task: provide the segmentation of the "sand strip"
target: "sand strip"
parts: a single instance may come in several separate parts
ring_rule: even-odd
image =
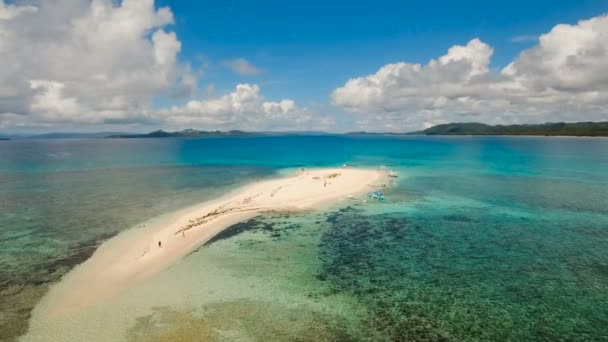
[[[237,190],[216,201],[207,202],[176,213],[153,225],[140,229],[129,230],[107,241],[94,253],[92,257],[66,275],[61,281],[52,288],[47,296],[47,313],[49,319],[90,306],[109,298],[123,291],[132,285],[168,267],[193,250],[208,241],[227,227],[269,211],[298,211],[307,210],[330,204],[350,196],[360,195],[371,190],[370,185],[377,185],[383,182],[384,173],[375,170],[346,168],[344,169],[317,169],[300,171],[293,176],[255,183]]]

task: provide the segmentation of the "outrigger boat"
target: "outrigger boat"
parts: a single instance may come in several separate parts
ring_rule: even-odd
[[[396,171],[392,170],[388,172],[388,176],[393,178],[397,178],[399,175]]]
[[[382,192],[373,192],[367,196],[369,197],[369,198],[382,201],[386,200],[386,198]]]

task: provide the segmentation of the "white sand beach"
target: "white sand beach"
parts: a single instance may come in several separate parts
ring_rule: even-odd
[[[168,267],[233,224],[252,218],[262,213],[273,211],[286,212],[308,210],[331,204],[339,200],[366,193],[384,181],[385,173],[368,169],[337,168],[327,169],[300,170],[295,175],[266,181],[257,182],[236,190],[215,201],[204,203],[178,212],[150,225],[122,233],[101,245],[92,257],[66,275],[59,283],[52,287],[46,298],[46,314],[50,320],[58,318],[67,313],[73,313],[107,299],[127,289],[131,286]]]

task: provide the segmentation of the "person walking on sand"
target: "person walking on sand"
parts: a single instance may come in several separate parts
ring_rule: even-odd
[[[158,247],[161,248],[162,248],[162,244],[160,240],[158,242]]]

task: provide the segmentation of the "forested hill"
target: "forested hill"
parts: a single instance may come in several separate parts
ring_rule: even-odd
[[[608,136],[608,121],[604,122],[551,123],[539,124],[507,125],[497,125],[493,126],[480,123],[458,123],[442,124],[431,127],[422,131],[409,133],[410,134],[435,135],[524,135],[547,136]]]
[[[250,136],[265,135],[262,133],[247,132],[235,130],[229,131],[202,131],[191,129],[175,132],[168,132],[160,130],[145,134],[129,134],[111,135],[107,138],[164,138],[169,137],[188,138],[211,137],[237,137]]]

